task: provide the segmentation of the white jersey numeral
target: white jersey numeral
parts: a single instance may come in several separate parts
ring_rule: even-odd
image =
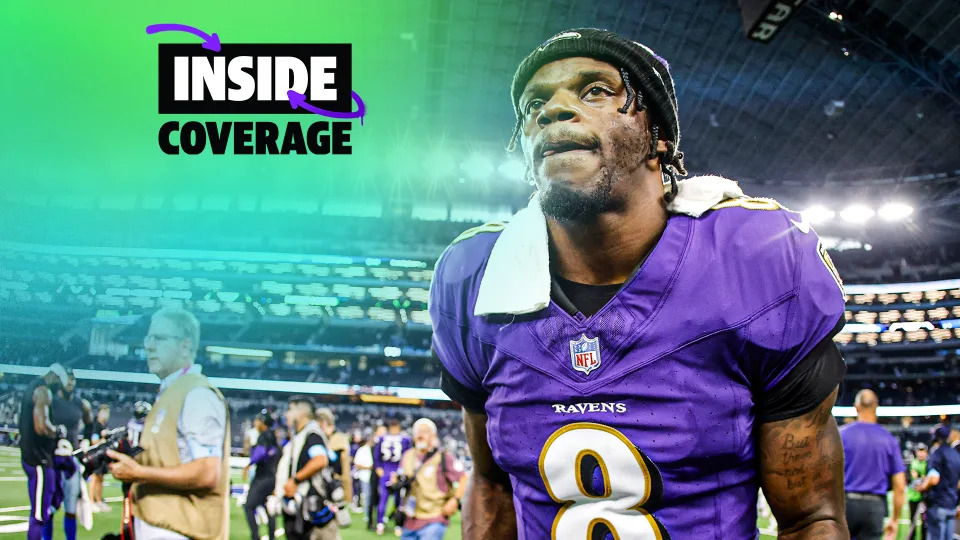
[[[663,492],[659,473],[648,459],[619,431],[600,424],[583,422],[564,426],[551,435],[542,449],[539,460],[539,469],[548,493],[554,501],[563,504],[554,521],[552,529],[552,540],[587,540],[605,536],[600,528],[608,529],[618,540],[662,540],[670,538],[663,526],[643,506],[656,502],[650,498]],[[603,478],[602,493],[593,487],[593,477],[598,468]]]

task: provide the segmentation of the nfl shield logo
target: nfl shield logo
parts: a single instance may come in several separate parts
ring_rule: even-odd
[[[577,341],[570,340],[570,347],[572,366],[574,370],[588,374],[600,367],[601,361],[598,338],[587,338],[584,333]]]

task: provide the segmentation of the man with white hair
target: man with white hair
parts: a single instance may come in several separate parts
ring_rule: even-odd
[[[129,505],[124,505],[124,510],[131,507],[136,540],[225,539],[229,537],[229,468],[229,419],[224,398],[201,373],[201,366],[194,362],[199,343],[200,325],[193,313],[177,308],[163,308],[154,313],[144,344],[149,371],[161,379],[158,398],[147,415],[139,443],[144,451],[135,459],[112,450],[107,453],[115,462],[108,466],[114,477],[123,482],[132,482]]]
[[[41,540],[45,526],[52,533],[52,517],[51,507],[57,480],[57,476],[54,470],[54,452],[57,447],[57,441],[66,436],[66,427],[56,426],[51,422],[50,409],[53,398],[67,382],[68,376],[64,367],[59,362],[50,366],[46,374],[34,381],[24,393],[21,409],[19,425],[22,467],[26,473],[31,512],[27,532],[27,540]]]
[[[458,511],[466,486],[466,477],[463,465],[449,453],[442,450],[435,423],[428,418],[422,418],[413,423],[414,446],[402,455],[400,471],[410,483],[399,511],[403,513],[402,540],[441,540],[449,524],[449,518]],[[395,474],[392,481],[397,482],[398,478]]]

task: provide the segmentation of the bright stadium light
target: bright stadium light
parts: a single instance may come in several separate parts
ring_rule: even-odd
[[[392,357],[400,357],[402,350],[398,347],[388,346],[383,348],[383,352],[384,356],[389,358]]]
[[[852,223],[863,223],[867,221],[875,215],[875,211],[863,205],[851,205],[841,211],[840,216],[846,221]]]
[[[896,202],[892,202],[881,207],[878,213],[881,218],[889,222],[903,220],[912,214],[913,208],[907,204]]]
[[[452,175],[456,168],[456,162],[449,152],[442,148],[438,148],[428,154],[424,161],[425,170],[428,177],[437,179]]]
[[[460,164],[460,168],[467,176],[474,180],[482,180],[487,178],[494,172],[494,165],[490,159],[478,154],[474,154]]]
[[[811,224],[818,224],[834,218],[835,212],[826,208],[826,207],[819,205],[815,205],[801,212],[801,214],[805,219],[805,220]]]
[[[524,179],[526,168],[522,161],[517,159],[508,159],[501,164],[498,168],[498,172],[506,179],[520,181]]]

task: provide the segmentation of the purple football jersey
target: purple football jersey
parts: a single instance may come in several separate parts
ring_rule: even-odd
[[[772,388],[839,324],[845,310],[841,283],[815,232],[797,215],[767,200],[741,199],[722,203],[699,218],[671,214],[663,235],[645,262],[610,301],[593,316],[570,315],[554,302],[541,311],[525,315],[473,315],[480,281],[498,232],[462,235],[438,260],[429,304],[434,330],[434,347],[446,370],[464,387],[486,396],[487,436],[495,460],[511,477],[520,538],[604,538],[605,528],[621,539],[755,538],[759,480],[754,432],[756,412],[753,396]]]
[[[403,453],[412,446],[412,442],[409,436],[402,434],[388,434],[382,436],[373,449],[375,468],[383,467],[387,473],[396,471],[399,467],[399,464]]]

